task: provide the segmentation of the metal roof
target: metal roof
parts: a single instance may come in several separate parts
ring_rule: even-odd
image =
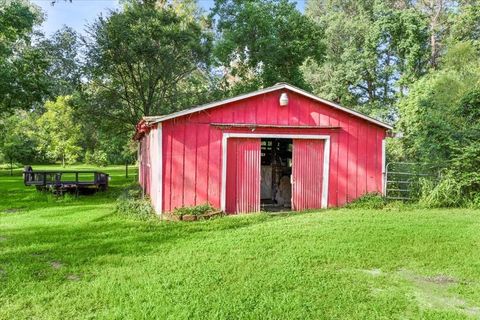
[[[248,98],[282,89],[286,89],[327,105],[365,120],[387,129],[392,130],[393,126],[373,118],[361,113],[316,96],[306,91],[286,83],[278,83],[276,85],[245,94],[239,95],[238,96],[222,100],[179,111],[171,114],[160,116],[151,116],[143,118],[145,121],[152,124],[161,122],[179,117],[201,111],[213,108],[230,103]]]

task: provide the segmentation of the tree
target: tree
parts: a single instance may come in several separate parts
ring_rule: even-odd
[[[43,51],[48,62],[48,66],[45,71],[52,84],[50,91],[50,96],[55,97],[62,95],[70,95],[81,89],[82,68],[80,56],[82,47],[78,34],[71,27],[64,27],[54,33],[51,38],[45,39],[39,43],[38,48]]]
[[[155,6],[155,1],[146,2],[128,1],[122,12],[114,12],[107,18],[100,17],[89,29],[90,39],[87,43],[88,76],[92,80],[87,92],[98,103],[91,110],[91,115],[115,123],[116,128],[124,129],[127,124],[130,131],[142,116],[165,114],[184,107],[185,101],[189,102],[200,93],[190,84],[202,77],[202,72],[208,65],[212,37],[195,20],[189,19],[169,6],[159,8]]]
[[[17,109],[26,109],[31,108],[32,104],[42,101],[49,89],[49,80],[45,72],[48,64],[42,51],[32,46],[31,41],[34,26],[40,22],[40,14],[26,2],[20,0],[14,1],[0,0],[0,111],[0,115],[4,115],[12,112]]]
[[[449,48],[438,70],[434,70],[411,86],[409,94],[400,101],[400,120],[396,128],[405,135],[402,140],[404,151],[408,159],[427,162],[438,162],[442,163],[450,161],[454,155],[458,153],[458,149],[471,142],[478,144],[480,128],[480,119],[477,111],[478,101],[474,99],[474,93],[479,91],[480,83],[480,61],[478,53],[471,42],[458,42]]]
[[[427,21],[423,14],[414,9],[406,2],[365,0],[352,2],[337,0],[313,0],[308,2],[307,14],[320,24],[325,30],[326,57],[324,62],[320,64],[308,60],[303,69],[306,78],[317,94],[368,114],[388,120],[394,121],[397,115],[395,105],[398,96],[404,93],[408,85],[427,71],[426,64],[428,57],[428,34]]]
[[[226,81],[232,85],[237,87],[237,91],[250,90],[272,85],[278,82],[286,81],[303,88],[309,88],[304,79],[300,67],[307,58],[319,62],[323,59],[324,48],[321,29],[297,10],[294,3],[287,0],[274,1],[270,0],[217,0],[210,16],[215,20],[215,24],[218,35],[217,43],[215,47],[215,55],[217,62],[225,71]]]
[[[12,115],[0,123],[0,130],[4,131],[0,139],[0,150],[3,155],[4,159],[10,163],[11,175],[13,174],[13,163],[19,162],[23,164],[30,163],[36,159],[36,141],[32,134],[32,117],[26,112],[17,111],[14,115]]]
[[[81,134],[80,126],[76,121],[74,117],[73,109],[70,104],[71,97],[67,96],[60,96],[54,101],[47,101],[45,104],[45,112],[40,117],[37,122],[38,129],[39,145],[39,151],[44,152],[48,158],[55,161],[59,159],[64,167],[66,163],[70,164],[75,162],[80,155],[81,149],[79,142]]]

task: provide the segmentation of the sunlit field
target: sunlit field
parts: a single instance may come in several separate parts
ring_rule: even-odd
[[[125,167],[100,168],[112,175],[109,192],[76,198],[72,196],[56,197],[24,186],[19,169],[12,178],[5,169],[0,175],[0,319],[70,319],[74,318],[135,319],[233,319],[476,319],[480,318],[480,211],[403,209],[377,210],[341,209],[304,213],[268,214],[264,213],[229,217],[193,223],[139,220],[114,213],[115,200],[122,188],[135,180],[135,169],[131,167],[129,179],[125,178]],[[85,166],[68,168],[93,169]],[[33,166],[37,169],[53,168]]]

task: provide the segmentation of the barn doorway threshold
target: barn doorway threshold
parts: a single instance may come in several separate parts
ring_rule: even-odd
[[[260,187],[261,210],[270,212],[287,211],[291,211],[291,202],[292,188],[291,184],[292,164],[292,149],[293,143],[292,139],[280,138],[261,138],[261,189]]]

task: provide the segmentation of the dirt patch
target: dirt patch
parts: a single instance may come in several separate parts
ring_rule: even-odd
[[[24,208],[10,208],[3,210],[2,213],[9,214],[14,214],[20,212],[24,210]]]
[[[51,267],[54,269],[58,270],[58,269],[62,268],[63,264],[61,262],[57,261],[52,261],[51,263]]]
[[[445,275],[434,275],[436,276],[425,277],[424,279],[425,281],[434,283],[439,284],[453,284],[458,282],[455,278]]]
[[[71,274],[67,275],[66,279],[72,281],[79,281],[81,280],[81,276],[76,274]]]
[[[374,268],[375,269],[367,269],[361,270],[364,272],[370,275],[375,276],[379,276],[383,274],[382,270]]]
[[[448,275],[422,276],[406,270],[400,270],[397,274],[402,278],[411,283],[412,289],[418,303],[425,308],[437,310],[446,310],[459,312],[469,316],[480,317],[480,307],[472,305],[457,295],[448,290],[459,283],[457,279]]]

